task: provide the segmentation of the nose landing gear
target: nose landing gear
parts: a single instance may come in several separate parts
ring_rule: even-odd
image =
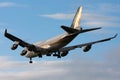
[[[32,59],[31,57],[29,63],[33,63]]]

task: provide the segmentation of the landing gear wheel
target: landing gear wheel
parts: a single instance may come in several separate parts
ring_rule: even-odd
[[[61,58],[61,54],[60,56],[58,53],[57,58]]]
[[[58,54],[57,58],[61,58],[60,54],[59,56]]]
[[[33,63],[33,61],[29,61],[29,63]]]
[[[51,54],[49,53],[45,56],[51,56]]]
[[[40,54],[37,56],[40,58],[42,58],[42,55]]]

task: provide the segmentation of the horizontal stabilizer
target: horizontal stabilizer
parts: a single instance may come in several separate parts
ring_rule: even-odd
[[[84,29],[80,30],[74,29],[70,27],[65,26],[61,26],[61,28],[65,30],[66,32],[70,34],[71,33],[79,32],[77,33],[83,33],[95,30],[101,29],[101,27],[96,28]]]
[[[79,30],[71,28],[72,27],[62,26],[60,27],[63,29],[68,33],[74,33],[78,31],[79,31]]]
[[[85,29],[82,30],[78,33],[82,33],[91,31],[101,29],[101,27],[97,27],[99,28],[95,28]]]

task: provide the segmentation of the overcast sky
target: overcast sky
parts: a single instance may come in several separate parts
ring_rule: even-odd
[[[105,1],[99,0],[58,0],[60,1],[54,0],[4,0],[0,0],[0,46],[1,50],[0,55],[0,79],[3,80],[119,80],[120,78],[120,37],[119,39],[120,31],[120,0],[103,0]],[[20,47],[19,46],[17,50],[13,51],[10,48],[13,43],[13,42],[8,39],[4,37],[4,30],[7,29],[11,33],[30,43],[33,43],[41,40],[45,40],[63,33],[65,32],[59,27],[62,25],[70,26],[74,15],[76,11],[79,6],[83,6],[82,20],[81,20],[80,24],[84,30],[84,28],[102,27],[102,29],[100,30],[95,31],[87,33],[81,34],[72,42],[68,45],[73,45],[94,41],[105,38],[111,37],[118,33],[118,34],[117,38],[107,42],[93,45],[91,50],[89,52],[85,53],[80,49],[76,49],[72,51],[70,51],[68,55],[64,58],[58,59],[54,57],[47,57],[45,56],[41,59],[37,58],[33,59],[34,63],[33,64],[29,64],[29,59],[22,57],[19,53],[24,49]]]

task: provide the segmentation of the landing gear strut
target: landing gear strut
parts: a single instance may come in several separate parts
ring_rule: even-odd
[[[61,55],[59,51],[58,52],[57,54],[55,51],[55,54],[52,55],[58,57],[56,58],[61,58]]]
[[[58,54],[57,58],[61,58],[60,50],[59,52],[58,50]]]
[[[33,63],[32,59],[31,57],[29,63]]]

